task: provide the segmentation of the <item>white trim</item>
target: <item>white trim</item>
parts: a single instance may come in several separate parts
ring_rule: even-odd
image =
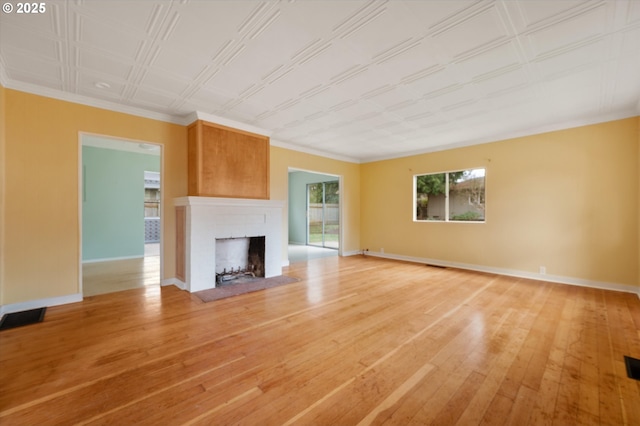
[[[128,256],[119,257],[105,258],[96,259],[82,260],[82,264],[98,263],[102,262],[115,261],[123,260],[136,259],[145,258],[144,254],[140,255]]]
[[[275,139],[270,139],[270,145],[299,152],[322,157],[351,163],[360,164],[362,163],[362,161],[351,157],[340,155],[335,154],[328,152],[306,147],[301,146],[297,145],[287,142],[280,141]]]
[[[338,174],[337,174],[319,171],[315,170],[298,168],[296,167],[288,167],[288,173],[297,172],[303,172],[313,174],[328,176],[338,178],[342,176]]]
[[[341,254],[341,256],[346,257],[348,256],[361,255],[365,253],[361,250],[356,250],[354,251],[348,251],[344,252],[344,250]]]
[[[143,258],[143,255],[97,259],[83,260],[83,237],[82,233],[83,229],[83,168],[84,164],[83,160],[82,151],[83,143],[85,138],[100,138],[104,140],[113,140],[119,147],[123,143],[138,144],[142,143],[155,145],[159,147],[160,175],[160,182],[164,181],[165,167],[164,144],[148,141],[131,139],[81,131],[78,131],[78,186],[79,190],[78,195],[78,245],[79,249],[78,264],[78,282],[81,295],[83,288],[83,264],[88,263],[94,263],[115,260],[121,260]],[[162,283],[164,276],[164,252],[163,248],[165,239],[164,230],[165,215],[161,214],[160,219],[160,279]],[[163,183],[161,183],[160,202],[159,208],[162,213],[165,205],[165,192],[162,188]]]
[[[293,172],[301,172],[319,175],[334,177],[338,179],[339,201],[339,230],[338,253],[339,257],[343,255],[343,247],[345,228],[343,225],[344,221],[344,177],[343,175],[294,167],[288,167],[287,190],[287,224],[289,221],[289,190],[290,174]],[[287,244],[307,245],[306,241],[302,243],[288,242]],[[305,219],[306,223],[306,233],[308,237],[308,219]],[[287,229],[286,239],[288,240],[288,227]],[[307,205],[308,203],[308,192],[306,196],[307,198]],[[308,204],[307,206],[306,205],[308,211]]]
[[[280,200],[276,200],[233,198],[216,197],[196,196],[186,196],[184,197],[178,197],[173,199],[174,206],[213,206],[236,207],[252,207],[275,208],[284,208],[285,201]]]
[[[471,171],[480,169],[484,171],[484,175],[482,176],[485,180],[485,195],[486,193],[486,184],[487,166],[479,166],[477,167],[468,167],[463,169],[459,169],[446,171],[432,172],[418,173],[413,175],[413,223],[452,223],[483,224],[487,223],[486,216],[486,212],[482,221],[472,220],[461,220],[449,219],[450,215],[450,184],[449,175],[452,173]],[[436,175],[441,174],[445,175],[445,212],[444,219],[417,219],[417,177],[432,175]]]
[[[162,278],[160,285],[163,286],[168,286],[173,285],[177,287],[182,290],[186,290],[188,285],[177,278],[173,277],[175,278],[163,279]]]
[[[78,270],[78,287],[80,294],[83,294],[84,287],[83,276],[83,215],[84,193],[85,189],[84,186],[85,182],[83,154],[83,133],[78,131],[78,159],[77,163],[78,171],[78,230],[78,234],[77,247],[79,248],[78,253],[78,260],[77,264]]]
[[[290,266],[290,261],[288,259],[284,259],[282,263],[282,267],[286,267]]]
[[[161,156],[161,145],[147,142],[143,142],[135,143],[131,140],[117,138],[106,136],[99,136],[87,133],[83,133],[82,140],[82,146],[113,150],[130,152],[147,155],[157,156]],[[143,148],[142,145],[152,146],[158,149],[153,149]]]
[[[526,271],[490,267],[479,265],[445,261],[436,259],[424,258],[393,254],[368,251],[365,255],[369,256],[432,265],[444,267],[448,267],[515,277],[555,283],[607,290],[623,292],[635,294],[640,298],[640,287],[637,287],[623,284],[595,281],[572,277],[534,273]]]
[[[152,111],[141,108],[123,105],[115,102],[93,98],[73,93],[64,92],[59,90],[38,86],[28,83],[13,81],[9,81],[4,87],[10,89],[64,101],[107,110],[114,112],[118,112],[140,117],[161,121],[175,124],[184,125],[184,117],[178,117],[171,115]]]
[[[183,125],[189,125],[197,120],[201,120],[216,124],[233,128],[264,136],[271,137],[272,131],[223,117],[198,111],[192,113],[187,115],[183,120]]]
[[[636,117],[640,111],[640,101],[635,111],[631,109],[599,116],[566,121],[538,127],[510,132],[493,134],[489,136],[485,137],[446,144],[422,150],[415,150],[394,155],[389,155],[377,157],[363,158],[357,162],[363,164],[380,161],[402,158],[465,147],[505,141],[512,139],[525,137],[597,124]]]
[[[47,307],[61,305],[72,303],[82,302],[83,298],[81,293],[74,294],[44,299],[39,299],[4,305],[0,306],[0,314],[16,312],[44,307]]]
[[[634,117],[640,113],[640,101],[634,107],[628,110],[604,115],[556,123],[549,125],[499,134],[495,134],[485,137],[446,144],[435,147],[376,157],[356,158],[335,154],[291,143],[271,139],[271,145],[296,151],[342,161],[359,164],[395,159],[465,147],[503,141],[511,139],[585,126]],[[192,123],[199,116],[215,123],[244,130],[269,136],[273,133],[272,131],[210,114],[199,112],[194,112],[185,116],[178,116],[147,110],[142,108],[123,105],[118,103],[65,92],[55,89],[37,86],[33,84],[7,80],[0,83],[5,88],[60,100],[151,119],[186,126]],[[0,71],[0,80],[6,77]]]

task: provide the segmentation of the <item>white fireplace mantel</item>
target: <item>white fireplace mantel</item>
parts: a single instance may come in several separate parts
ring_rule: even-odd
[[[190,197],[174,198],[174,205],[186,207],[185,240],[185,277],[184,288],[191,292],[203,290],[215,287],[215,239],[265,236],[265,278],[282,275],[282,249],[281,251],[283,201],[223,198],[211,197]]]

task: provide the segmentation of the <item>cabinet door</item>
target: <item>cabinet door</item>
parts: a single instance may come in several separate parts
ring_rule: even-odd
[[[227,128],[203,122],[197,122],[202,128],[190,132],[190,142],[189,157],[190,179],[197,179],[197,183],[189,182],[190,195],[240,198],[269,199],[269,138],[264,136]],[[196,168],[192,171],[192,164]]]

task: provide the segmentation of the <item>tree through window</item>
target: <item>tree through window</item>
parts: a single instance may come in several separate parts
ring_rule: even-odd
[[[485,222],[485,168],[419,175],[415,175],[414,212],[414,219],[420,221],[462,221]]]

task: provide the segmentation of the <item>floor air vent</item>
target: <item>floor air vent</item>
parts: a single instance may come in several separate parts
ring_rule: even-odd
[[[633,357],[624,356],[626,367],[628,377],[636,380],[640,380],[640,359],[632,358]]]
[[[0,322],[0,330],[8,329],[41,322],[44,318],[46,310],[46,307],[35,309],[5,314]]]

